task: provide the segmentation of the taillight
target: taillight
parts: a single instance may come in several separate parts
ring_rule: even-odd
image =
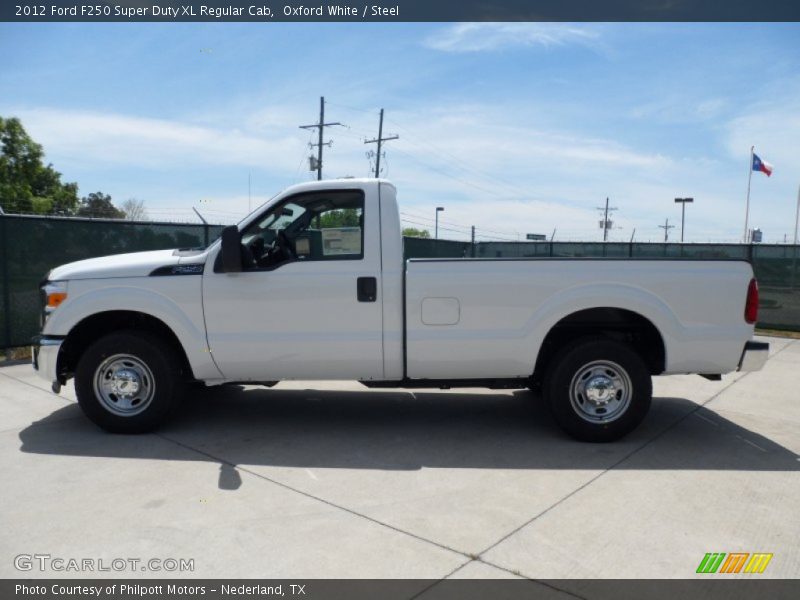
[[[759,295],[757,282],[755,278],[751,279],[748,287],[747,296],[744,314],[745,321],[749,324],[753,324],[757,321],[758,313]]]

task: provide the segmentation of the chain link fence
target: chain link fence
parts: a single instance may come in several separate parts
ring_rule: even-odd
[[[40,310],[39,285],[45,274],[55,266],[88,258],[120,253],[177,248],[205,247],[219,236],[223,225],[212,225],[4,215],[0,219],[0,348],[26,346],[38,331]],[[751,261],[759,281],[761,296],[759,327],[800,331],[800,246],[774,245],[566,242],[468,242],[414,238],[404,238],[405,258],[496,258],[597,257],[643,259],[665,258],[676,259],[743,259]]]

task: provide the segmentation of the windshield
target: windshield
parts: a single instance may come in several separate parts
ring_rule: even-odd
[[[269,229],[274,231],[284,229],[290,224],[296,220],[306,212],[306,208],[290,202],[283,206],[283,208],[279,211],[269,213],[264,219],[257,223],[256,227],[262,231]],[[251,225],[248,229],[252,229]]]

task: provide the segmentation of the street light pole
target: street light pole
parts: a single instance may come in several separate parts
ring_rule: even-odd
[[[682,206],[681,234],[681,243],[685,242],[684,241],[684,237],[685,215],[685,207],[686,203],[693,203],[694,199],[692,198],[675,198],[675,203],[680,203]]]
[[[435,216],[435,239],[439,240],[438,239],[438,224],[439,212],[440,212],[444,211],[444,207],[436,207]]]

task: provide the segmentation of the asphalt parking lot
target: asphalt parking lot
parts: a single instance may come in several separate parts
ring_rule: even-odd
[[[719,383],[688,375],[656,378],[654,407],[642,427],[621,442],[605,445],[581,444],[564,436],[531,392],[474,389],[449,391],[368,390],[355,383],[292,382],[271,389],[231,387],[203,392],[187,400],[176,420],[155,435],[121,436],[101,432],[81,415],[71,384],[56,396],[27,364],[0,367],[0,477],[3,498],[0,577],[74,577],[86,573],[17,571],[14,556],[41,552],[65,558],[192,558],[195,572],[167,574],[172,577],[347,578],[691,578],[706,552],[767,552],[775,555],[761,577],[800,578],[800,340],[770,338],[772,355],[763,372],[728,375]],[[97,576],[132,576],[131,572],[93,574]],[[134,573],[159,578],[163,572]]]

